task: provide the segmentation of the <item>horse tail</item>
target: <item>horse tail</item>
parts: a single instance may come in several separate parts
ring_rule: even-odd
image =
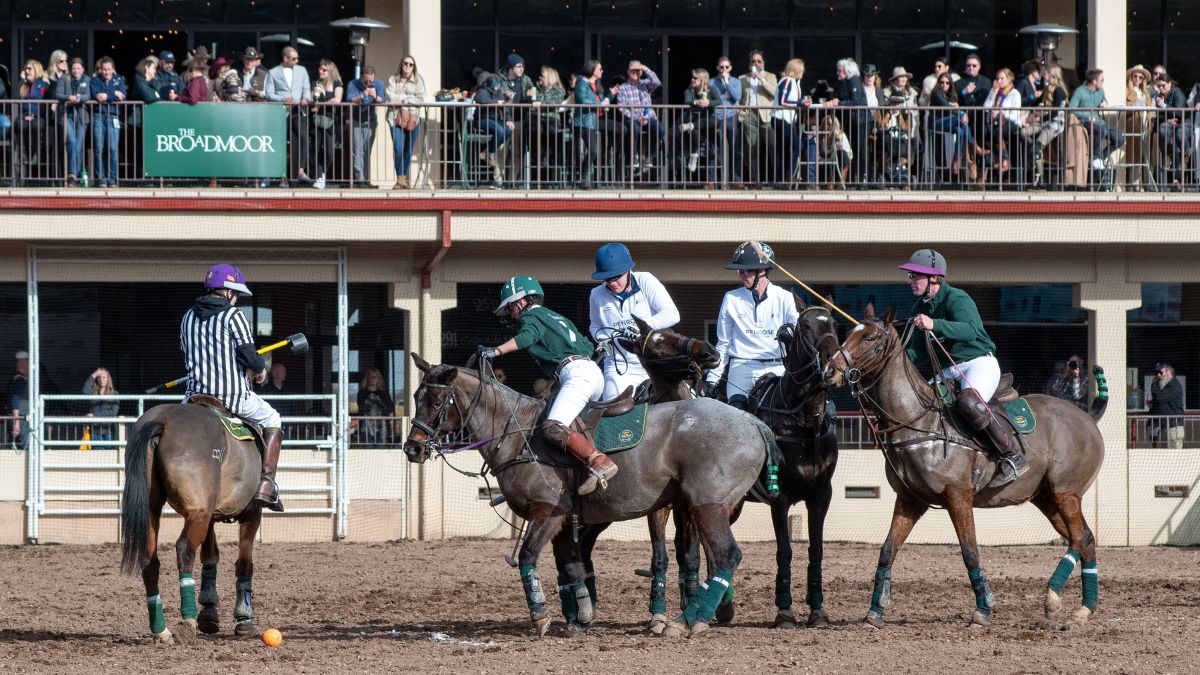
[[[1103,369],[1100,365],[1096,364],[1093,367],[1093,374],[1097,387],[1097,395],[1092,402],[1089,412],[1094,421],[1098,423],[1106,411],[1109,395],[1107,381]]]
[[[760,476],[750,490],[761,503],[766,503],[777,496],[779,492],[778,478],[779,468],[784,462],[784,456],[775,439],[774,434],[768,426],[760,420],[755,419],[756,427],[765,444],[766,454]]]
[[[125,482],[122,498],[121,521],[122,552],[121,571],[131,574],[140,573],[148,561],[147,551],[149,531],[149,479],[148,454],[154,438],[162,433],[164,425],[160,418],[139,424],[126,446],[125,469]]]

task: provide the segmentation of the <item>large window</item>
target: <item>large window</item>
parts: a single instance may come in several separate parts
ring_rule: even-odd
[[[1127,59],[1130,64],[1141,63],[1148,68],[1158,63],[1165,64],[1173,78],[1183,87],[1189,87],[1200,80],[1200,13],[1195,2],[1188,0],[1128,0],[1128,12]]]

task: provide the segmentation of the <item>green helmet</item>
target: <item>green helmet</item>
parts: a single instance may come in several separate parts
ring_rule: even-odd
[[[494,313],[498,316],[505,316],[507,305],[521,298],[528,296],[544,296],[544,292],[538,280],[531,276],[514,276],[502,285],[500,293],[501,302]]]
[[[773,262],[774,254],[773,249],[764,242],[744,242],[735,250],[730,263],[725,265],[724,269],[739,270],[771,269],[775,266]]]

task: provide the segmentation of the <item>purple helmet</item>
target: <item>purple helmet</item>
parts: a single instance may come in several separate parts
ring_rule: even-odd
[[[947,265],[944,257],[935,250],[927,248],[915,251],[906,263],[898,267],[898,269],[922,275],[945,277],[947,273]]]
[[[204,285],[204,289],[216,289],[225,288],[233,290],[242,295],[251,296],[252,294],[245,284],[245,278],[242,272],[235,266],[225,263],[220,263],[212,266],[208,272]]]

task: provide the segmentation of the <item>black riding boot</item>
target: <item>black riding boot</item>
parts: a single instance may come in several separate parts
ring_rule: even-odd
[[[1001,475],[990,483],[990,487],[997,487],[1013,481],[1025,472],[1028,467],[1027,461],[1001,420],[992,414],[986,403],[975,389],[967,389],[960,392],[956,402],[957,410],[974,430],[985,432],[1000,457],[999,467]]]
[[[281,448],[282,432],[281,428],[269,428],[264,430],[262,435],[264,443],[262,481],[253,500],[271,510],[278,512],[283,512],[284,508],[278,493],[278,488],[275,481],[275,476]]]

